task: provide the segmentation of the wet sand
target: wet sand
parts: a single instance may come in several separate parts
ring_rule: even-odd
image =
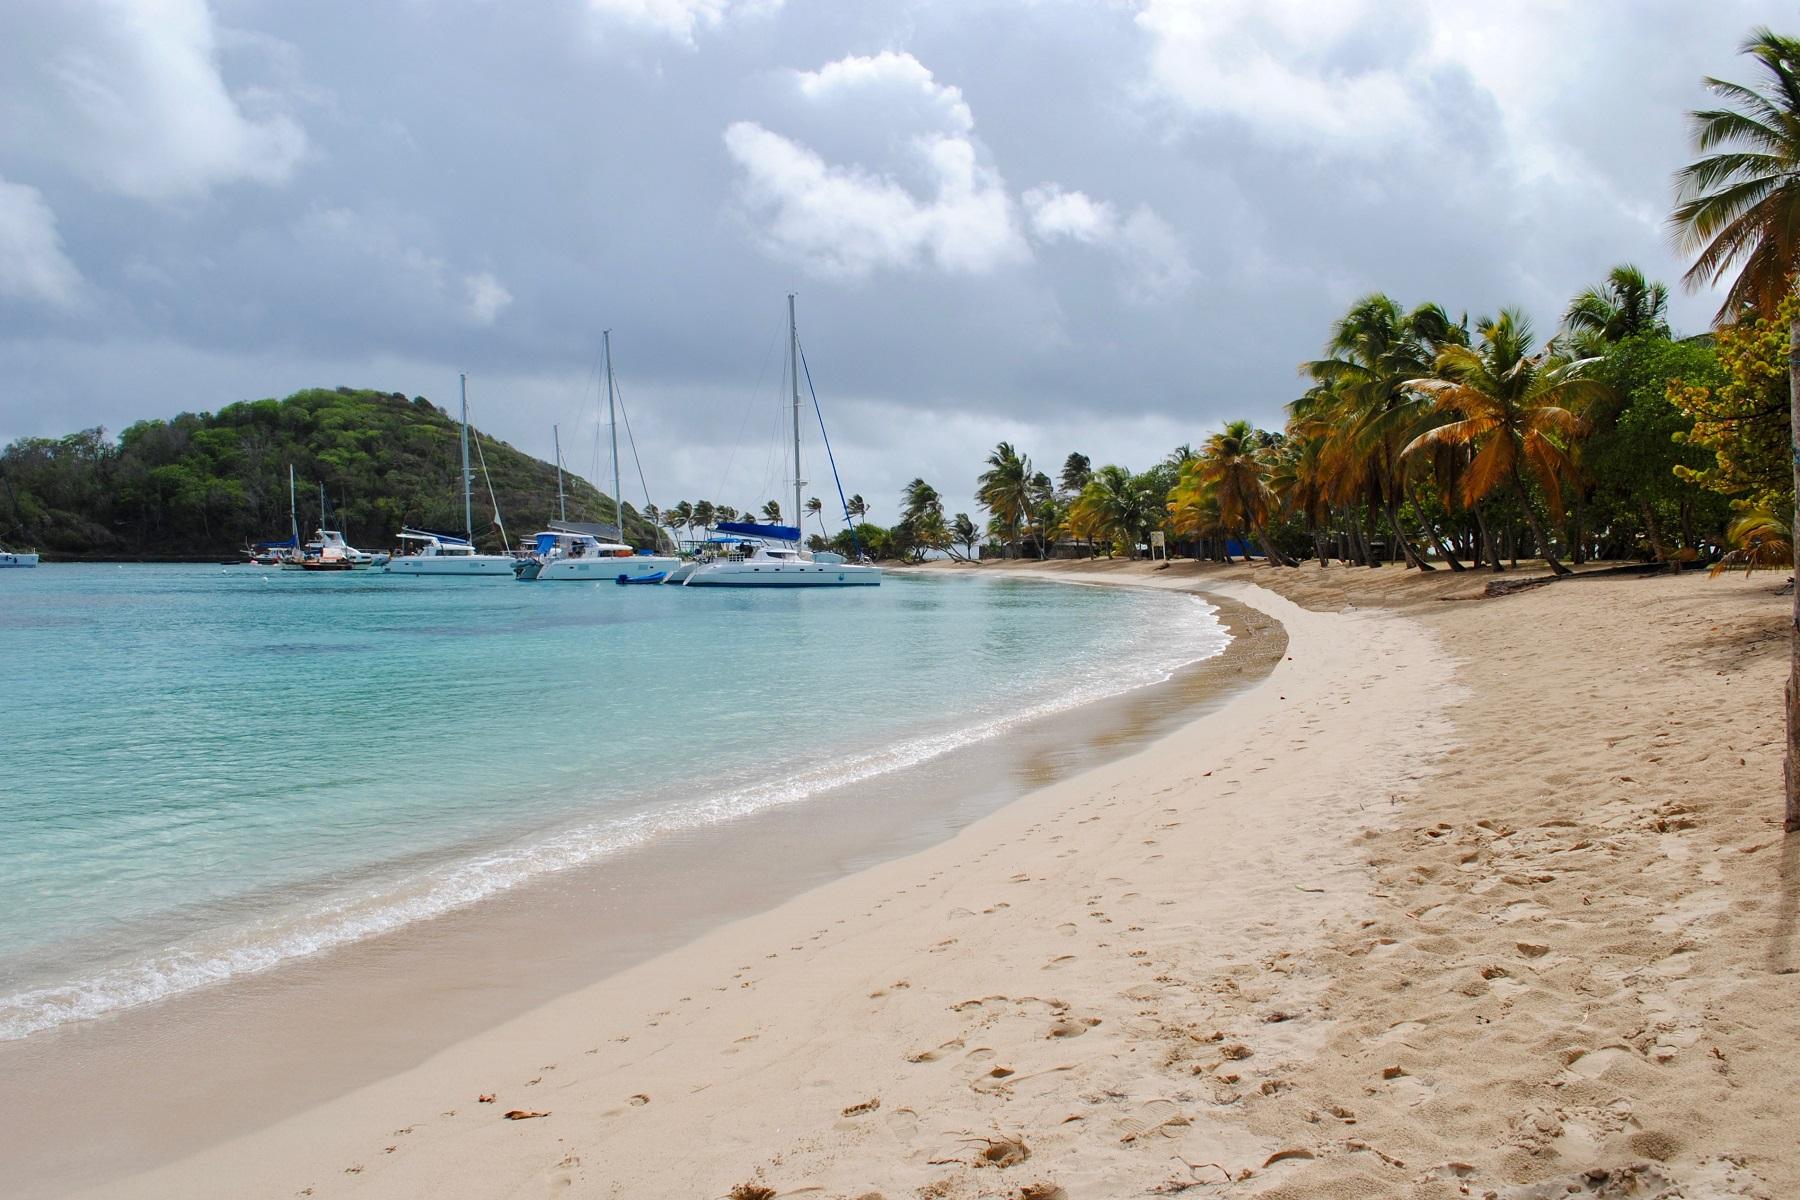
[[[251,1133],[404,1071],[511,1018],[667,952],[729,921],[764,911],[828,882],[930,847],[1018,797],[1137,750],[1261,679],[1282,656],[1287,640],[1279,623],[1234,601],[1213,599],[1234,638],[1225,652],[1158,684],[1048,718],[911,768],[732,822],[671,836],[633,852],[532,883],[470,908],[268,972],[97,1021],[78,1023],[0,1047],[0,1104],[13,1116],[0,1126],[0,1159],[24,1194],[46,1196],[99,1187]],[[71,1154],[71,1130],[80,1130],[80,1153]]]

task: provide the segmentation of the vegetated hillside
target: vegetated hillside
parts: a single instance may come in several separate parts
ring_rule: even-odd
[[[216,412],[137,422],[112,441],[98,427],[61,438],[21,438],[0,451],[0,540],[63,558],[228,558],[247,542],[285,538],[290,530],[288,468],[294,466],[303,537],[320,524],[320,484],[324,486],[330,526],[365,548],[388,548],[403,525],[458,533],[463,527],[458,422],[422,396],[341,388],[304,390],[287,398],[234,403]],[[471,464],[476,473],[476,541],[486,550],[501,546],[475,448],[479,444],[509,536],[516,540],[558,516],[556,468],[471,428]],[[569,520],[612,522],[614,503],[583,481],[564,475]],[[627,527],[633,544],[654,545],[655,531],[627,504]]]

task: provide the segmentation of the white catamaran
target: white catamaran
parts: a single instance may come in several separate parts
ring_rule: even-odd
[[[882,569],[869,563],[848,563],[835,554],[814,554],[801,548],[802,532],[798,525],[723,522],[714,527],[721,532],[743,536],[742,551],[685,568],[668,581],[691,587],[822,587],[879,586]],[[796,522],[801,518],[804,481],[801,470],[801,436],[800,358],[794,295],[788,294],[789,364],[792,400],[794,512]]]
[[[29,568],[36,567],[39,562],[39,554],[32,552],[25,552],[9,551],[0,545],[0,568]]]
[[[484,554],[477,552],[473,544],[472,501],[472,473],[470,469],[466,388],[466,375],[461,375],[461,462],[464,487],[465,515],[465,537],[459,538],[450,535],[408,528],[401,531],[400,539],[421,545],[416,553],[392,558],[383,568],[384,572],[413,576],[456,577],[513,576],[517,560],[510,554]]]
[[[597,524],[584,528],[568,524],[564,498],[559,430],[553,428],[561,521],[537,535],[528,557],[517,564],[517,577],[522,581],[613,581],[620,584],[660,584],[682,564],[678,558],[637,552],[624,542],[624,509],[617,430],[617,401],[610,347],[610,330],[605,330],[603,340],[611,445],[616,527]]]

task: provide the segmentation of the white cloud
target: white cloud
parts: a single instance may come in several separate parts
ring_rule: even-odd
[[[761,240],[773,252],[817,274],[856,278],[880,268],[907,268],[930,264],[952,272],[983,273],[1027,255],[1015,225],[1011,201],[997,175],[977,162],[973,147],[966,140],[948,137],[920,139],[917,148],[922,164],[936,178],[932,194],[921,199],[893,180],[854,166],[832,166],[806,147],[749,121],[728,126],[724,136],[728,151],[741,169],[743,198],[749,210],[761,220]]]
[[[43,303],[58,308],[71,308],[77,301],[82,283],[81,275],[63,251],[54,213],[36,188],[0,180],[0,298]]]
[[[43,6],[11,31],[10,47],[0,52],[0,96],[9,115],[0,130],[0,149],[15,158],[58,164],[115,193],[159,202],[199,195],[218,185],[239,182],[278,184],[287,180],[307,149],[304,132],[291,118],[273,109],[254,116],[226,87],[218,64],[218,36],[205,0],[97,0],[93,3]],[[263,91],[255,103],[267,109],[277,98]]]
[[[1022,198],[1034,235],[1045,242],[1064,238],[1090,244],[1111,240],[1117,233],[1118,221],[1113,207],[1109,202],[1096,201],[1079,191],[1064,191],[1058,184],[1046,183],[1025,191]]]
[[[668,36],[689,45],[694,45],[697,33],[714,30],[733,17],[767,15],[780,10],[785,0],[588,0],[589,7],[601,15]]]
[[[909,54],[886,51],[873,56],[850,56],[794,75],[799,96],[820,118],[832,118],[869,143],[869,158],[889,158],[891,170],[882,170],[858,162],[836,166],[805,145],[749,121],[734,122],[724,133],[727,150],[741,171],[740,192],[767,249],[818,274],[857,278],[879,269],[906,269],[928,265],[952,273],[981,274],[1030,258],[1010,194],[973,137],[974,119],[958,88],[938,83],[930,70]]]
[[[466,310],[473,321],[479,325],[491,325],[503,310],[513,302],[513,295],[492,273],[481,272],[465,276],[463,281],[466,294]]]
[[[1186,291],[1196,276],[1180,237],[1169,223],[1142,204],[1121,221],[1113,203],[1098,201],[1077,190],[1066,190],[1052,182],[1026,190],[1022,199],[1033,235],[1047,244],[1063,240],[1110,249],[1120,267],[1120,289],[1127,299],[1140,303],[1152,303],[1177,296]]]
[[[1337,55],[1348,40],[1380,27],[1391,8],[1381,0],[1324,5],[1308,0],[1143,0],[1136,21],[1151,37],[1150,78],[1156,88],[1193,110],[1234,116],[1282,138],[1331,146],[1353,153],[1420,133],[1424,123],[1415,99],[1413,78],[1406,64],[1377,61],[1351,66]]]
[[[937,83],[932,72],[910,53],[883,51],[873,56],[850,56],[828,63],[817,71],[797,73],[798,85],[803,96],[816,103],[835,103],[855,93],[886,91],[904,98],[921,98],[938,113],[946,132],[968,136],[973,132],[974,118],[958,87]]]

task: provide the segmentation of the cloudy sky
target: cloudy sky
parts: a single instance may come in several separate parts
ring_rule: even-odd
[[[457,371],[468,371],[475,423],[545,458],[557,422],[571,467],[593,474],[599,332],[608,326],[652,498],[752,503],[782,493],[776,437],[784,293],[798,292],[802,334],[848,486],[891,521],[901,484],[920,473],[965,508],[985,450],[1007,437],[1053,472],[1071,448],[1139,469],[1234,415],[1275,424],[1334,315],[1370,289],[1477,314],[1519,304],[1548,332],[1567,297],[1625,260],[1672,281],[1681,271],[1662,229],[1701,75],[1750,76],[1734,49],[1753,24],[1800,29],[1793,6],[1735,0],[1485,4],[1391,0],[408,0],[0,0],[0,441],[343,383],[454,400]],[[1678,295],[1677,326],[1702,329],[1717,298]]]

